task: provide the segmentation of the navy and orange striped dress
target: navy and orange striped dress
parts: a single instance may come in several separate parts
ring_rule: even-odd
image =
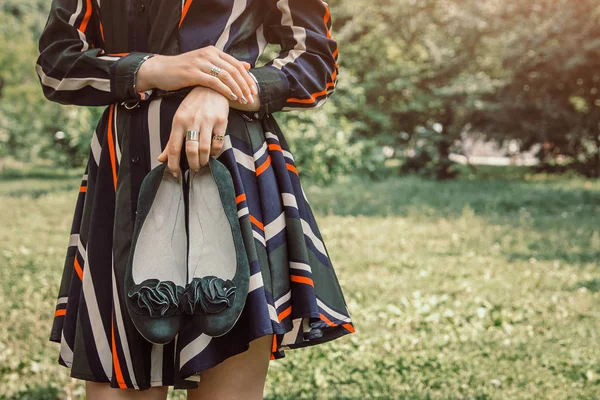
[[[143,390],[152,386],[197,387],[199,373],[247,349],[250,341],[265,335],[273,335],[271,359],[284,358],[284,351],[331,341],[354,330],[345,299],[302,186],[292,155],[272,112],[320,107],[332,93],[337,83],[337,45],[330,32],[331,18],[328,4],[319,0],[53,0],[50,15],[40,40],[40,54],[35,67],[47,99],[66,104],[107,107],[91,136],[89,158],[79,190],[50,338],[61,345],[57,362],[71,370],[71,377],[98,382],[110,382],[111,387]],[[168,141],[172,119],[183,95],[155,95],[159,91],[136,92],[135,75],[142,62],[154,54],[173,55],[212,45],[250,64],[260,92],[261,108],[258,112],[230,110],[224,149],[218,157],[232,174],[237,196],[237,208],[251,269],[250,287],[244,311],[232,331],[216,339],[184,325],[172,343],[158,346],[143,340],[128,317],[123,296],[124,271],[130,247],[141,180],[159,162],[155,160]],[[255,64],[269,42],[281,46],[278,56],[263,66]]]

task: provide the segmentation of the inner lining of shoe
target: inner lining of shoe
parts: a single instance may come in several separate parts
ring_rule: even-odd
[[[133,282],[140,283],[146,279],[154,278],[164,281],[171,281],[180,286],[186,286],[186,248],[185,213],[183,191],[180,179],[173,177],[166,169],[150,210],[141,228],[135,249],[132,268]]]
[[[189,197],[189,256],[188,260],[189,270],[189,282],[195,277],[215,276],[225,279],[233,279],[237,268],[234,242],[231,227],[223,208],[217,185],[208,166],[206,166],[195,172],[191,173]]]

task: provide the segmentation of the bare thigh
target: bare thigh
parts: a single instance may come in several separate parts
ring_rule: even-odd
[[[108,383],[88,382],[86,384],[86,400],[104,400],[108,399],[113,400],[164,400],[167,398],[168,388],[167,386],[155,387],[142,391],[138,391],[133,389],[123,389],[111,388]]]
[[[244,352],[229,358],[212,368],[201,372],[201,380],[197,389],[188,390],[188,400],[256,400],[263,399],[263,392],[269,365],[273,335],[267,335],[250,342],[250,348]]]

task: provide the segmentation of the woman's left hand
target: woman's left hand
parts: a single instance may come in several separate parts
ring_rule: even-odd
[[[180,153],[188,131],[195,130],[199,132],[199,141],[186,141],[185,148],[189,167],[194,170],[198,170],[202,166],[208,164],[209,157],[217,155],[221,152],[223,141],[215,139],[214,135],[218,137],[225,135],[229,112],[229,101],[225,96],[209,88],[198,86],[189,92],[178,108],[174,116],[169,140],[164,150],[158,157],[158,161],[163,162],[168,161],[168,169],[176,177],[180,172]]]

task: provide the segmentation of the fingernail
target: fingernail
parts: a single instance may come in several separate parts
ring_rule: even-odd
[[[241,99],[243,103],[243,104],[247,104],[248,102],[248,100],[244,97],[246,96],[242,96]]]
[[[254,85],[252,85],[251,88],[252,92],[254,95],[258,95],[258,90],[256,86]]]
[[[238,96],[236,95],[232,92],[231,94],[231,98],[235,101],[238,100]]]
[[[178,176],[176,173],[172,172],[172,174],[176,179]]]

